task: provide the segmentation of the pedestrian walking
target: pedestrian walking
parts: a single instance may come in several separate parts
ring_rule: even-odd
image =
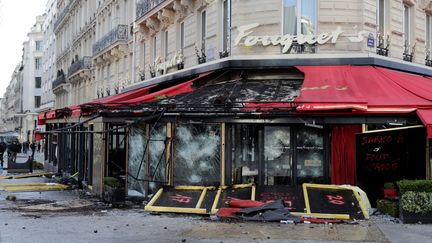
[[[17,140],[15,144],[16,146],[14,149],[16,153],[21,153],[23,145],[22,147],[22,144],[19,142]]]
[[[27,154],[28,148],[28,142],[26,141],[25,140],[22,144],[22,150],[24,154]]]
[[[4,166],[4,152],[6,151],[7,147],[6,143],[2,141],[0,144],[0,158],[1,168],[5,167]]]
[[[37,143],[37,152],[40,153],[41,149],[41,143],[39,140]]]
[[[30,146],[30,148],[32,152],[31,156],[33,160],[36,148],[36,143],[33,141]]]
[[[16,157],[17,153],[19,153],[21,148],[19,147],[21,147],[18,141],[14,140],[8,147],[8,167],[10,162],[15,163],[16,161]]]

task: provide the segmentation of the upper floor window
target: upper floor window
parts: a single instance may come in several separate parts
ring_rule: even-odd
[[[36,51],[42,51],[43,49],[43,42],[41,41],[36,41],[35,43],[35,47]]]
[[[231,0],[224,0],[222,3],[222,52],[219,56],[224,57],[228,56],[230,47],[230,43],[231,23],[231,10],[230,12],[231,6]]]
[[[388,11],[386,11],[388,7],[387,6],[387,1],[385,0],[378,0],[377,3],[377,23],[378,33],[384,36],[386,31],[386,23],[387,15],[386,17]]]
[[[206,33],[206,11],[202,11],[201,14],[200,22],[201,24],[200,32],[201,50],[204,51],[205,51]]]
[[[163,52],[165,60],[167,60],[168,56],[168,48],[169,42],[168,44],[169,38],[168,30],[167,32],[166,30],[163,34],[162,42],[164,43],[162,43],[164,54]]]
[[[41,88],[41,84],[42,82],[41,77],[35,77],[35,88]]]
[[[35,58],[35,68],[36,70],[40,70],[42,66],[42,62],[41,58]]]
[[[410,23],[411,25],[410,16],[410,7],[406,5],[404,5],[404,11],[403,24],[404,42],[406,46],[410,45]]]
[[[154,36],[152,45],[153,49],[152,53],[153,61],[155,61],[157,56],[156,57],[157,53],[157,40],[156,36]]]
[[[185,32],[184,23],[183,21],[180,25],[180,49],[183,54],[183,51],[185,47]]]
[[[317,10],[317,0],[283,0],[283,34],[289,34],[294,35],[305,34],[303,35],[312,34],[312,35],[316,34]]]
[[[39,108],[41,105],[41,96],[35,96],[35,108]]]
[[[430,15],[426,15],[426,49],[430,51],[432,46],[431,44],[432,42],[432,30],[431,32],[432,24],[432,16]]]

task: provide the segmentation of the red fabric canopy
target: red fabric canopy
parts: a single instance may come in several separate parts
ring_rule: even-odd
[[[419,117],[425,126],[426,126],[427,130],[427,134],[429,139],[432,139],[432,109],[418,109],[416,112]]]
[[[46,114],[45,112],[41,112],[39,113],[38,114],[37,125],[43,125],[45,124]]]
[[[299,104],[297,110],[302,111],[329,110],[345,109],[349,108],[359,112],[402,113],[411,112],[420,107],[432,107],[432,80],[425,77],[378,67],[370,66],[298,66],[297,68],[303,72],[305,76],[303,85],[299,96],[294,101]]]
[[[51,110],[47,112],[46,115],[46,119],[55,119],[56,117],[56,110]]]
[[[102,98],[85,104],[101,104],[112,103],[123,102],[128,100],[137,98],[145,95],[148,94],[150,89],[156,86],[154,85],[146,87],[140,89],[132,90],[126,92],[111,96]]]

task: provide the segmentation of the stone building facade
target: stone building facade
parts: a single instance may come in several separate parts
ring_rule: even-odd
[[[162,63],[169,62],[181,51],[185,68],[196,66],[199,61],[199,57],[205,55],[207,62],[224,57],[227,50],[229,56],[261,56],[282,55],[286,58],[295,58],[302,54],[312,54],[311,57],[335,55],[340,56],[350,56],[355,55],[360,57],[380,55],[397,60],[403,60],[420,65],[430,64],[431,32],[431,1],[372,0],[364,1],[357,0],[348,2],[328,0],[318,1],[267,0],[264,7],[262,1],[251,1],[233,0],[228,2],[215,0],[191,1],[172,0],[174,1],[138,1],[136,10],[135,47],[135,81],[142,77],[150,80],[156,62]],[[284,51],[281,45],[264,44],[260,41],[247,44],[243,42],[247,36],[237,42],[241,28],[251,24],[258,24],[246,30],[253,31],[250,36],[271,36],[307,34],[315,35],[334,34],[332,39],[324,38],[299,47],[294,44],[289,52]],[[167,72],[178,71],[171,66]],[[162,72],[156,72],[157,77]]]
[[[64,0],[62,1],[57,1],[57,6],[58,15],[54,25],[54,31],[56,38],[56,62],[57,76],[53,86],[53,91],[56,97],[55,102],[57,108],[85,102],[95,97],[92,94],[94,89],[92,80],[94,80],[92,68],[92,46],[95,41],[96,1],[90,1]]]
[[[21,141],[30,141],[34,140],[34,134],[37,124],[37,114],[36,109],[39,109],[41,105],[42,89],[43,59],[43,37],[42,26],[45,19],[46,15],[36,16],[36,22],[28,34],[28,40],[23,43],[23,69],[22,88],[20,93],[22,98],[22,106],[21,115],[23,119],[20,135]]]
[[[54,95],[52,91],[52,84],[56,77],[55,52],[56,47],[55,36],[53,31],[54,23],[56,16],[56,0],[49,0],[46,4],[46,8],[45,10],[46,16],[45,20],[43,24],[43,46],[44,54],[42,58],[43,65],[42,82],[42,88],[41,105],[37,111],[39,112],[48,110],[54,108],[54,103],[55,99]]]

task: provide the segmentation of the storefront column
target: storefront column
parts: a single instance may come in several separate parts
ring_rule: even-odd
[[[166,180],[168,185],[173,185],[173,169],[174,165],[173,164],[173,160],[171,155],[172,149],[172,123],[170,122],[169,121],[166,125],[166,135],[167,139],[166,150]]]
[[[221,146],[220,165],[220,176],[221,180],[220,183],[222,186],[225,185],[225,141],[226,135],[225,137],[226,131],[226,125],[225,123],[221,123]]]
[[[100,133],[94,133],[93,146],[93,185],[92,183],[93,188],[93,192],[95,195],[102,196],[103,190],[104,167],[104,162],[105,158],[104,154],[105,152],[104,148],[107,146],[105,146],[104,135],[106,134]],[[93,126],[94,131],[102,131],[104,128],[104,123],[100,120],[94,121]]]

